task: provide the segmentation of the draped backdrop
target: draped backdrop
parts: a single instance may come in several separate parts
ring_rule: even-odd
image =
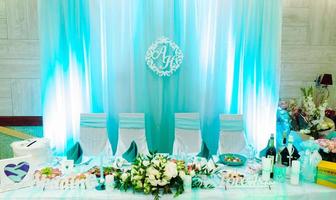
[[[214,1],[196,0],[168,0],[164,1],[150,0],[101,0],[97,1],[81,0],[67,0],[51,1],[39,0],[41,51],[43,116],[45,137],[49,138],[60,155],[79,139],[79,114],[85,112],[104,112],[108,114],[108,128],[109,138],[114,150],[116,149],[118,133],[118,112],[144,112],[146,117],[146,133],[149,149],[164,152],[171,152],[174,138],[174,112],[199,112],[201,117],[202,136],[213,154],[217,151],[219,130],[219,113],[243,114],[247,141],[259,149],[265,146],[270,133],[275,132],[276,114],[279,86],[279,77],[281,18],[281,1],[257,0],[218,0]],[[169,38],[179,46],[185,56],[179,69],[169,77],[160,77],[146,66],[145,55],[148,48],[156,39],[163,36]]]

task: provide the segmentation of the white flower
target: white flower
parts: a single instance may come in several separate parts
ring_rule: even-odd
[[[142,176],[136,175],[137,176],[132,176],[132,180],[141,180],[142,178]]]
[[[197,170],[201,170],[202,166],[206,165],[207,164],[207,160],[205,158],[201,157],[197,157],[194,159],[195,169]]]
[[[126,163],[128,162],[124,159],[120,157],[116,158],[116,159],[114,163],[114,166],[118,168],[120,168]]]
[[[148,178],[147,179],[149,183],[153,186],[157,186],[158,185],[158,181],[156,177],[156,175],[159,175],[159,172],[155,169],[152,167],[151,167],[147,169],[147,174]]]
[[[165,167],[164,175],[169,179],[174,178],[178,175],[177,167],[176,163],[172,162],[168,162]]]
[[[183,180],[186,175],[184,171],[179,171],[179,178],[180,176]]]
[[[164,186],[168,184],[169,182],[165,179],[161,179],[163,180],[158,180],[157,183],[159,186]]]
[[[149,183],[153,186],[157,186],[158,185],[158,181],[154,179],[149,179]]]
[[[158,170],[157,170],[153,167],[149,167],[147,170],[148,177],[149,176],[159,176],[159,174],[160,174]]]
[[[202,167],[201,163],[195,163],[195,168],[196,170],[200,170]]]
[[[214,160],[210,160],[208,161],[206,166],[209,171],[217,169],[216,168],[216,167],[213,161]]]
[[[141,163],[146,167],[151,163],[147,160],[145,160]]]
[[[152,160],[152,162],[154,165],[155,166],[159,166],[160,162],[161,161],[154,159],[156,160]]]
[[[207,164],[207,160],[205,158],[201,157],[197,157],[195,160],[195,163],[199,163],[202,167],[203,166]]]
[[[133,176],[137,174],[138,174],[138,172],[133,166],[131,170],[131,175]]]
[[[314,125],[316,125],[320,123],[320,120],[313,120],[312,123]]]
[[[193,170],[192,169],[189,173],[191,177],[195,176],[195,171]]]
[[[122,183],[123,182],[125,182],[129,175],[127,174],[129,173],[123,173],[121,176]]]
[[[149,176],[148,174],[148,179],[153,180],[155,180],[155,176],[151,174]]]
[[[301,129],[300,132],[302,134],[309,134],[310,132],[310,130],[306,129]]]

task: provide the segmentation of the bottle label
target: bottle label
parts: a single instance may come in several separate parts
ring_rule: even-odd
[[[271,158],[271,174],[273,172],[274,160],[274,156],[270,155],[268,155],[267,158]]]

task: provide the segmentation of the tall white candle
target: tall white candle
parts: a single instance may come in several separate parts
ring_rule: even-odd
[[[110,190],[113,189],[114,180],[114,176],[112,175],[106,175],[105,178],[105,182],[106,190]]]
[[[271,158],[262,157],[262,180],[267,181],[271,180],[270,179],[271,168],[272,162]]]
[[[183,179],[184,191],[187,192],[191,192],[192,186],[192,177],[189,175],[185,175]]]
[[[291,174],[290,183],[294,185],[298,185],[299,183],[300,166],[300,162],[296,160],[294,160],[292,161]]]

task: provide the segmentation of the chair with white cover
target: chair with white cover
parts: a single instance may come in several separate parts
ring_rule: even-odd
[[[108,137],[106,125],[107,125],[107,117],[105,113],[82,113],[80,116],[80,133],[79,140],[81,146],[83,150],[83,155],[86,156],[97,156],[105,150],[112,154],[111,146]]]
[[[246,147],[246,142],[244,134],[243,117],[242,115],[232,114],[220,114],[220,124],[219,145],[219,153],[239,153],[243,151]]]
[[[192,154],[199,153],[201,149],[201,144],[202,140],[200,126],[200,118],[199,113],[175,113],[175,136],[173,150],[173,155],[177,155],[181,153]]]
[[[119,129],[118,142],[117,147],[116,156],[121,156],[130,146],[133,140],[137,145],[138,153],[144,154],[148,154],[148,150],[146,137],[145,130],[145,117],[144,113],[119,113]]]

